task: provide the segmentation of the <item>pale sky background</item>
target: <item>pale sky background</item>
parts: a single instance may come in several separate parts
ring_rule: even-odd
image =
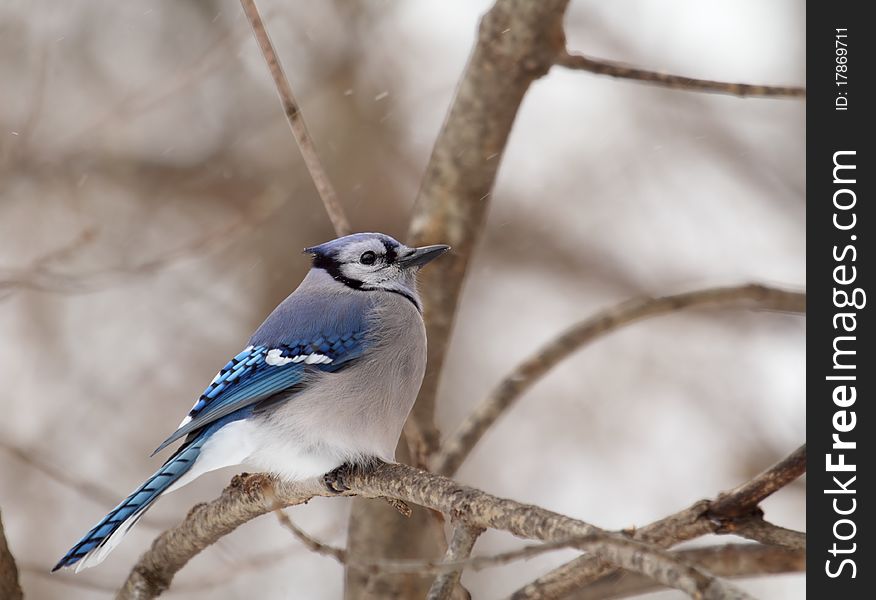
[[[29,598],[108,598],[162,526],[179,521],[193,504],[215,497],[234,471],[215,473],[160,501],[103,565],[75,576],[46,574],[67,548],[162,462],[148,454],[177,424],[218,368],[239,351],[265,314],[298,284],[308,264],[300,249],[333,237],[237,1],[138,2],[14,0],[0,6],[0,283],[24,276],[50,286],[49,292],[0,287],[1,441],[78,482],[98,484],[112,500],[61,483],[0,447],[0,508]],[[530,88],[511,136],[490,208],[486,232],[468,276],[439,399],[440,427],[450,432],[513,366],[569,325],[637,294],[665,294],[752,281],[804,289],[804,101],[737,98],[667,90],[556,68]],[[527,393],[488,434],[459,473],[460,480],[499,495],[537,504],[611,529],[644,524],[748,479],[804,442],[804,321],[793,315],[704,310],[642,322],[603,339],[567,360]],[[403,238],[419,181],[488,1],[320,2],[261,0],[263,14],[329,173],[356,230],[379,230]],[[804,85],[804,5],[792,1],[573,0],[567,18],[568,46],[588,54],[691,76],[763,84]],[[339,598],[343,569],[330,559],[307,552],[271,517],[262,517],[201,554],[179,574],[166,598]],[[463,577],[475,598],[499,598],[575,555],[570,550]],[[297,524],[326,542],[343,545],[348,500],[317,500],[287,512]],[[765,502],[767,518],[785,527],[804,528],[804,488],[800,482]],[[803,598],[803,576],[783,576],[743,584],[760,598]],[[480,538],[475,553],[488,554],[518,547],[521,541],[493,531]]]

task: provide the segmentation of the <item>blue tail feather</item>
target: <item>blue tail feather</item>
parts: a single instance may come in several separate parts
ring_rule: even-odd
[[[76,544],[67,553],[52,570],[53,572],[61,568],[73,566],[90,553],[102,547],[123,524],[133,518],[128,527],[132,526],[152,503],[175,482],[189,470],[199,456],[203,444],[209,436],[202,434],[183,447],[168,460],[159,470],[109,513]]]

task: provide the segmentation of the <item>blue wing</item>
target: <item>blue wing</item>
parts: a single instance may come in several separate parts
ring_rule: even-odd
[[[269,348],[264,345],[250,346],[236,356],[223,367],[192,408],[181,426],[158,447],[153,454],[179,439],[235,412],[290,389],[300,383],[307,367],[331,372],[336,371],[362,354],[364,331],[354,331],[343,335],[321,336],[309,341],[301,340]]]
[[[251,338],[251,344],[223,367],[203,393],[179,428],[158,447],[153,454],[158,452],[170,444],[222,418],[293,388],[301,383],[307,368],[331,372],[339,370],[361,355],[367,345],[368,305],[362,301],[364,295],[336,298],[326,304],[315,303],[310,297],[293,294],[274,311]]]

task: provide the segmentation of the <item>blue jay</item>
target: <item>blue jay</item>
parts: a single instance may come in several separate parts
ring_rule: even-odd
[[[116,507],[68,551],[53,570],[76,565],[76,571],[99,564],[160,495],[183,486],[204,473],[227,466],[244,464],[289,480],[300,480],[326,474],[345,464],[363,464],[375,459],[392,462],[398,438],[421,385],[426,363],[426,336],[415,279],[418,269],[450,249],[444,245],[410,248],[381,233],[360,233],[342,237],[304,250],[313,256],[313,266],[297,289],[267,317],[250,339],[248,345],[219,371],[178,427],[154,452],[180,440],[184,441],[162,467]]]

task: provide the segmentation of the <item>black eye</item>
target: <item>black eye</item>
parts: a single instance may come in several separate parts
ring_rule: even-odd
[[[365,251],[360,257],[360,263],[366,265],[370,265],[374,264],[376,260],[376,256],[375,252],[371,251]]]

